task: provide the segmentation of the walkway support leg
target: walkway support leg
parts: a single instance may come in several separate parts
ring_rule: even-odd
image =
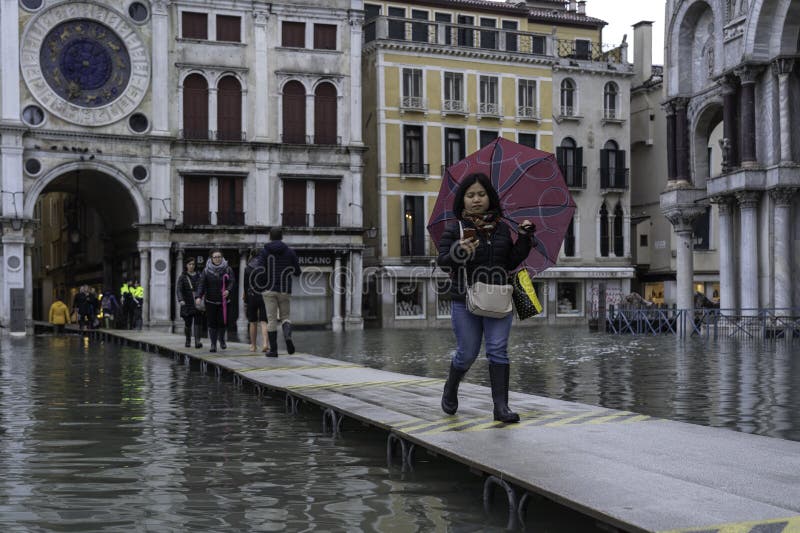
[[[517,524],[518,508],[516,494],[513,487],[504,480],[495,476],[491,475],[486,480],[484,484],[484,492],[483,496],[485,512],[489,513],[491,505],[492,491],[493,486],[496,485],[504,489],[507,495],[509,508],[507,529],[512,530],[516,529]]]
[[[401,456],[401,471],[404,472],[413,470],[413,461],[415,449],[415,445],[401,438],[393,433],[389,433],[387,440],[387,466],[391,469],[394,449],[399,444]]]
[[[288,393],[287,392],[285,399],[285,407],[286,413],[292,415],[296,415],[299,413],[299,409],[300,399],[295,397]]]
[[[330,431],[333,437],[341,434],[341,427],[343,416],[335,411],[335,410],[329,407],[324,410],[322,418],[323,426],[323,434],[328,432],[328,423],[330,420]]]

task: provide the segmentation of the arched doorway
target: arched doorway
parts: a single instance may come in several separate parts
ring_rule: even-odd
[[[114,169],[94,164],[73,163],[56,169],[39,180],[26,196],[26,214],[40,222],[35,229],[31,253],[32,313],[33,320],[47,320],[47,312],[52,301],[60,295],[69,307],[79,285],[88,285],[100,293],[105,289],[111,289],[118,296],[118,290],[124,279],[140,279],[140,255],[137,244],[139,232],[135,224],[143,220],[146,207],[139,193],[126,178]]]

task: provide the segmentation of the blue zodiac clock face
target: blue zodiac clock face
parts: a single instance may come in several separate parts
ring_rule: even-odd
[[[40,61],[45,79],[53,91],[66,100],[78,106],[93,108],[111,103],[122,95],[130,77],[131,69],[130,57],[123,42],[113,31],[98,22],[84,19],[67,21],[56,25],[46,36],[40,49]]]
[[[71,1],[57,4],[39,13],[26,24],[20,51],[23,77],[32,96],[53,114],[69,122],[85,126],[100,126],[119,121],[135,111],[147,93],[150,81],[150,65],[148,47],[139,35],[139,28],[132,24],[127,16],[101,4],[87,1]]]

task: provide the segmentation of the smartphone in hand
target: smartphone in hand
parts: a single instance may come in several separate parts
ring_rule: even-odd
[[[476,238],[477,230],[474,228],[464,228],[463,232],[464,238],[468,240]]]

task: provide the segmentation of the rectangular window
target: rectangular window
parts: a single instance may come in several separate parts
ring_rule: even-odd
[[[336,40],[337,36],[337,26],[328,24],[314,24],[314,49],[331,50],[336,50],[337,48]]]
[[[412,24],[412,41],[419,42],[428,42],[428,23],[414,22]],[[427,21],[428,19],[428,12],[426,11],[412,9],[411,13],[412,19]]]
[[[503,20],[502,23],[502,28],[506,30],[505,35],[505,47],[506,51],[514,52],[518,51],[518,37],[516,33],[518,26],[517,21],[513,21]]]
[[[364,4],[365,14],[364,34],[365,42],[371,42],[375,40],[377,36],[376,28],[377,22],[376,18],[380,16],[381,12],[381,6],[372,4]]]
[[[518,133],[518,143],[528,147],[536,149],[537,148],[536,144],[537,138],[537,134],[523,133]]]
[[[405,20],[401,20],[405,18],[405,8],[389,7],[388,10],[388,34],[390,39],[405,40]]]
[[[208,17],[206,13],[202,13],[183,11],[181,16],[182,30],[182,37],[186,39],[193,39],[208,40]]]
[[[474,47],[474,31],[472,28],[464,27],[458,27],[458,46]],[[459,26],[474,26],[474,17],[462,15],[458,15],[457,20]]]
[[[314,199],[315,203],[314,224],[315,227],[339,227],[338,202],[338,189],[339,185],[338,181],[327,180],[325,181],[315,181],[315,194]]]
[[[303,227],[308,226],[307,206],[306,201],[307,184],[305,180],[288,180],[283,180],[283,196],[282,225],[292,227]]]
[[[451,310],[452,300],[449,294],[437,285],[437,318],[448,319],[451,317]]]
[[[498,132],[494,131],[480,130],[479,135],[479,142],[480,148],[484,147],[493,141],[498,137]]]
[[[575,39],[575,58],[585,60],[591,60],[591,41],[582,39]]]
[[[542,55],[546,55],[546,37],[541,35],[535,35],[531,37],[531,45],[533,54]]]
[[[365,22],[368,22],[377,17],[381,15],[381,5],[371,4],[364,4],[365,16]]]
[[[538,112],[537,99],[537,82],[534,80],[527,80],[523,79],[518,81],[518,105],[517,116],[523,118],[537,118],[539,114]]]
[[[425,318],[425,293],[423,283],[418,281],[397,281],[396,298],[396,318]]]
[[[646,234],[640,234],[639,239],[639,246],[642,247],[648,247],[648,235]]]
[[[498,94],[498,78],[491,76],[480,76],[479,86],[480,90],[479,99],[479,114],[490,115],[499,115]]]
[[[486,49],[497,49],[497,31],[485,30],[480,30],[480,47]],[[496,28],[496,20],[494,19],[480,17],[480,26],[483,28]]]
[[[401,173],[406,174],[427,174],[423,160],[423,126],[411,126],[407,125],[403,127],[403,160]]]
[[[465,157],[466,144],[465,139],[465,129],[445,128],[445,168],[449,167],[456,163]]]
[[[238,177],[218,177],[218,200],[217,225],[244,225],[243,198],[243,190],[244,178]]]
[[[403,68],[403,88],[402,107],[412,109],[420,109],[424,108],[422,96],[423,72],[421,69],[413,69]]]
[[[206,225],[210,224],[209,202],[209,176],[184,176],[183,180],[184,192],[184,200],[183,223],[189,225]]]
[[[305,48],[305,23],[301,22],[282,21],[282,37],[281,46],[285,47],[300,48]]]
[[[575,257],[575,239],[574,222],[574,218],[570,220],[570,222],[567,231],[565,235],[564,244],[564,256],[569,257]]]
[[[434,17],[437,23],[437,27],[444,27],[443,31],[444,33],[444,44],[452,44],[452,27],[448,25],[452,22],[452,15],[448,13],[441,13],[437,12]]]
[[[426,255],[424,247],[425,241],[425,227],[424,196],[405,196],[404,201],[403,224],[402,229],[401,256],[419,256]]]
[[[557,282],[557,315],[575,316],[579,316],[583,314],[583,287],[581,282]]]
[[[463,77],[463,73],[444,72],[444,99],[443,110],[448,111],[465,112],[466,108],[464,102]]]
[[[237,16],[216,15],[216,37],[217,41],[236,42],[241,42],[241,18]]]

